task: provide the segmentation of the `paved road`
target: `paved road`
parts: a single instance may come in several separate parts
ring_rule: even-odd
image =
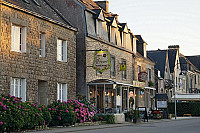
[[[88,130],[80,131],[72,131],[70,132],[77,133],[200,133],[200,118],[198,118],[196,119],[176,120],[172,121],[168,121],[156,122],[148,124],[136,124],[122,127],[118,127],[101,129]]]

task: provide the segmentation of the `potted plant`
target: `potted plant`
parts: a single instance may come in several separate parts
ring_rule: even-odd
[[[133,123],[137,123],[140,122],[139,111],[140,110],[134,110]]]
[[[152,111],[152,118],[155,119],[161,119],[162,117],[162,115],[160,111],[156,110],[154,111]]]
[[[123,114],[125,114],[125,120],[129,122],[132,122],[133,116],[134,118],[134,112],[133,111],[129,111]]]
[[[154,85],[155,84],[151,81],[148,82],[149,87],[153,87]]]

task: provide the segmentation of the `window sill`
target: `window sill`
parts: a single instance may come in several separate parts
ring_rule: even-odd
[[[67,61],[56,60],[58,61],[56,62],[60,62],[67,63]]]
[[[23,51],[11,50],[11,52],[24,53],[26,53],[26,51]]]

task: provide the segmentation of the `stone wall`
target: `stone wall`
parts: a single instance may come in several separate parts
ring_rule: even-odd
[[[86,61],[87,63],[87,67],[86,71],[87,75],[86,76],[87,82],[89,82],[98,79],[109,79],[118,82],[129,84],[133,85],[133,58],[131,53],[124,51],[118,48],[116,48],[104,43],[101,43],[100,41],[87,37],[86,40],[87,50],[98,50],[100,49],[109,51],[110,55],[115,57],[115,76],[113,77],[111,77],[110,73],[110,69],[109,69],[105,71],[101,74],[97,73],[95,69],[92,68],[92,66],[94,58],[94,51],[87,51]],[[120,71],[120,64],[122,63],[121,59],[125,59],[126,61],[126,70],[127,78],[125,79],[122,78],[122,71]],[[117,45],[116,47],[118,47]]]
[[[0,56],[0,63],[1,67],[0,76],[0,93],[10,93],[10,83],[11,77],[25,78],[27,82],[26,84],[27,91],[26,96],[28,101],[34,102],[38,102],[38,80],[47,81],[48,85],[48,103],[52,102],[52,101],[57,99],[57,82],[64,83],[68,83],[68,98],[73,99],[76,97],[76,33],[73,31],[33,16],[20,11],[1,5],[1,33]],[[11,24],[15,24],[27,27],[26,52],[22,53],[11,51]],[[68,49],[67,50],[68,56],[67,62],[61,62],[57,61],[57,38],[67,40]],[[39,35],[40,31],[46,33],[46,57],[39,57]]]

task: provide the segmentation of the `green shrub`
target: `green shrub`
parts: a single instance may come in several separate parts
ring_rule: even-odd
[[[177,116],[183,116],[185,114],[191,114],[193,116],[200,116],[200,102],[186,102],[182,103],[178,102],[176,106],[177,114]],[[169,114],[175,114],[174,111],[174,103],[168,103]]]
[[[7,132],[14,131],[18,131],[22,129],[31,129],[35,127],[35,126],[44,125],[48,125],[49,121],[51,121],[51,117],[49,113],[47,111],[46,113],[47,107],[45,106],[39,106],[36,104],[32,104],[28,102],[25,102],[25,103],[21,101],[21,98],[19,98],[9,95],[8,96],[2,95],[0,98],[0,131],[9,131]]]
[[[98,114],[99,120],[100,121],[106,121],[106,123],[111,124],[115,124],[115,118],[114,114]]]

